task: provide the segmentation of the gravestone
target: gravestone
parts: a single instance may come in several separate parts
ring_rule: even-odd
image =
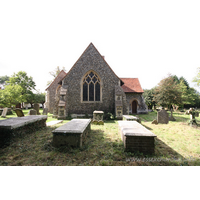
[[[44,108],[43,111],[43,115],[47,115],[48,113],[48,108]]]
[[[169,121],[176,121],[176,120],[173,116],[173,110],[171,108],[171,116],[169,117]]]
[[[18,117],[23,117],[24,115],[23,111],[19,108],[17,108],[13,111],[15,111]]]
[[[7,113],[7,115],[12,115],[13,114],[11,108],[8,108]]]
[[[94,111],[93,114],[93,119],[92,123],[99,125],[104,125],[103,118],[104,112],[102,111]]]
[[[189,122],[190,126],[197,125],[196,118],[195,120],[196,113],[194,108],[190,108],[188,111],[187,110],[185,114],[189,114],[190,116],[190,121]]]
[[[37,111],[35,109],[31,109],[28,114],[31,115],[37,115]]]
[[[199,112],[197,110],[195,113],[195,117],[199,117]]]
[[[1,116],[1,117],[6,118],[7,113],[8,109],[7,107],[5,108],[4,108],[2,113]]]
[[[161,124],[168,124],[169,120],[169,118],[168,114],[166,110],[162,109],[163,110],[158,111],[157,116],[157,122]]]
[[[37,112],[37,115],[40,115],[39,110],[39,104],[37,103],[35,103],[33,107]]]

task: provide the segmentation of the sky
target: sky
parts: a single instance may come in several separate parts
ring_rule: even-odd
[[[142,89],[151,89],[170,73],[179,77],[183,76],[187,80],[191,87],[194,87],[192,80],[200,66],[200,1],[171,0],[165,1],[146,0],[140,1],[130,0],[103,0],[99,1],[91,0],[67,0],[63,1],[59,0],[36,0],[32,1],[22,0],[15,1],[11,0],[0,0],[0,76],[8,75],[9,76],[20,71],[26,71],[28,76],[32,76],[36,84],[36,88],[43,92],[45,91],[47,82],[54,78],[48,73],[54,70],[57,66],[64,67],[68,72],[86,48],[92,42],[116,74],[121,78],[139,78]]]

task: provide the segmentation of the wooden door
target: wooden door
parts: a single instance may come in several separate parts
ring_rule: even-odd
[[[132,113],[137,113],[137,101],[134,100],[132,103]]]

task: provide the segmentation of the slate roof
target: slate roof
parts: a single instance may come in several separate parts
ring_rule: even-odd
[[[141,86],[138,78],[120,78],[121,80],[124,84],[121,86],[124,92],[127,93],[142,93],[144,92]]]

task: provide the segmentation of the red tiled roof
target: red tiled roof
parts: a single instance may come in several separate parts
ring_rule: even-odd
[[[125,84],[121,86],[124,92],[127,93],[142,93],[144,92],[143,89],[142,89],[138,78],[120,78],[124,83]]]

